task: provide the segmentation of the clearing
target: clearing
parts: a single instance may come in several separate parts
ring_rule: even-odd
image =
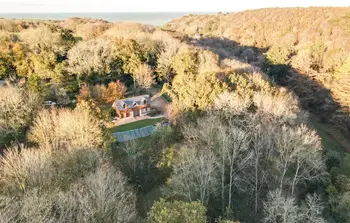
[[[310,114],[310,119],[312,126],[314,126],[318,133],[322,139],[322,143],[325,149],[332,150],[339,152],[345,151],[346,152],[350,152],[350,142],[348,138],[337,129],[335,128],[330,124],[326,123],[322,123],[317,116],[311,113]]]

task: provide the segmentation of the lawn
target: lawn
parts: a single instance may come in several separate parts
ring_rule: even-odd
[[[108,130],[113,133],[114,132],[121,132],[136,129],[151,125],[153,125],[162,121],[164,119],[162,118],[159,118],[155,119],[147,119],[134,122],[123,125],[113,127]]]
[[[171,98],[168,94],[164,93],[161,95],[168,103],[171,103],[172,102]]]

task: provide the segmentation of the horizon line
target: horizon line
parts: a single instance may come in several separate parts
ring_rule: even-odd
[[[44,12],[40,11],[34,12],[24,11],[0,12],[0,14],[24,13],[31,14],[38,14],[53,13],[57,14],[58,13],[223,13],[238,12],[254,10],[265,9],[275,9],[296,8],[350,8],[350,6],[295,6],[281,7],[275,6],[277,7],[270,7],[250,8],[242,9],[227,11],[223,11],[219,10],[215,11],[84,11],[50,11]]]

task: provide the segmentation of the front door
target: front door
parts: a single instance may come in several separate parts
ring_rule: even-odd
[[[140,114],[139,115],[139,111],[140,110],[136,109],[134,111],[134,116],[139,116]]]

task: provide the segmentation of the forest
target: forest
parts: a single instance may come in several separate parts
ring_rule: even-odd
[[[189,15],[172,21],[161,27],[132,23],[110,22],[99,19],[75,18],[60,21],[36,20],[0,19],[0,80],[4,82],[0,88],[0,222],[74,222],[223,223],[255,222],[274,223],[295,223],[350,222],[350,81],[350,8],[313,8],[266,9],[211,15]],[[111,106],[114,100],[154,92],[168,98],[167,112],[170,126],[157,126],[157,131],[150,136],[125,142],[118,142],[107,125],[116,115]],[[44,105],[48,101],[55,101],[55,106]]]
[[[350,106],[349,76],[350,30],[350,8],[312,7],[310,8],[277,8],[252,10],[235,13],[230,13],[214,15],[190,15],[173,21],[166,25],[167,30],[175,31],[181,36],[191,39],[197,35],[202,35],[201,39],[194,38],[194,44],[213,50],[223,57],[234,57],[248,63],[259,67],[278,84],[287,87],[299,97],[302,107],[320,116],[323,121],[331,123],[349,136],[350,128],[349,114]]]

